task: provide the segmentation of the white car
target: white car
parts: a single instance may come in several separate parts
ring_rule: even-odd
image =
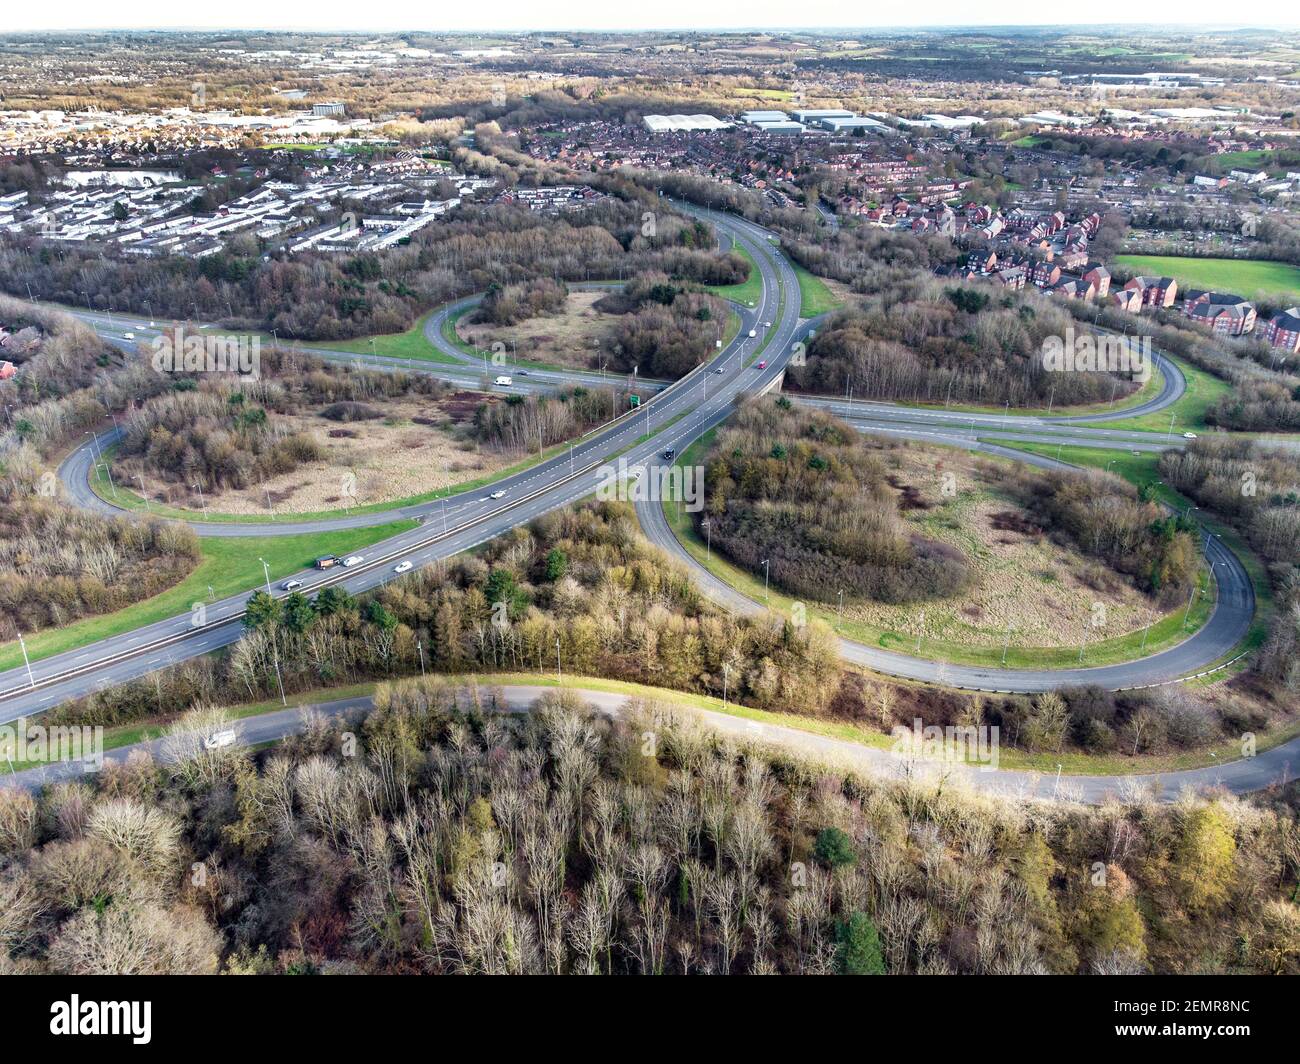
[[[1183,438],[1193,440],[1198,438],[1196,434],[1192,432],[1187,432],[1183,433]]]
[[[204,749],[215,750],[234,745],[237,741],[237,732],[233,729],[226,729],[209,734],[204,740]]]
[[[135,333],[131,331],[123,332],[123,337],[125,340],[132,341],[136,339]]]
[[[303,587],[303,581],[296,579],[291,579],[284,582],[281,586],[283,590],[291,592]]]
[[[364,556],[352,555],[343,560],[341,564],[346,568],[356,566],[364,561]]]
[[[489,495],[489,499],[496,500],[502,498],[506,495],[506,490],[498,490],[493,492]]]
[[[512,384],[512,378],[507,375],[500,375],[495,378],[495,385],[499,386],[508,387]]]
[[[756,338],[756,330],[751,329],[747,335],[751,338]]]
[[[393,571],[396,573],[404,573],[410,571],[413,567],[413,563],[408,560],[402,562],[395,566]]]
[[[763,324],[765,328],[769,328],[773,325],[771,321],[765,321]]]

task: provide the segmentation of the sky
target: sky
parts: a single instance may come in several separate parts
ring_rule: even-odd
[[[417,3],[412,0],[298,0],[269,4],[264,0],[222,0],[217,4],[179,4],[172,0],[133,0],[128,4],[112,4],[97,0],[60,0],[57,4],[10,4],[0,24],[0,33],[29,30],[214,28],[382,31],[405,29],[441,31],[579,29],[606,30],[756,28],[818,28],[993,25],[1000,26],[1075,23],[1150,23],[1155,9],[1141,5],[1095,8],[1044,4],[1039,0],[999,0],[976,7],[967,0],[927,0],[914,14],[904,5],[857,5],[838,0],[657,0],[653,3],[612,3],[608,0],[497,0],[487,3]],[[1282,27],[1300,24],[1295,0],[1257,0],[1248,7],[1249,25]],[[1193,24],[1225,25],[1225,7],[1219,0],[1177,0],[1175,29]]]

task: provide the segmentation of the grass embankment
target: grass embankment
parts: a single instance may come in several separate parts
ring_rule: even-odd
[[[822,278],[816,276],[800,265],[793,263],[793,268],[799,284],[800,292],[800,306],[799,317],[810,318],[831,311],[841,305],[841,301],[833,294]]]
[[[954,641],[912,636],[840,618],[836,606],[802,602],[807,617],[823,621],[839,635],[870,646],[946,663],[1011,668],[1059,668],[1094,667],[1138,659],[1181,643],[1204,624],[1214,607],[1207,573],[1202,573],[1190,610],[1183,605],[1147,628],[1079,646],[1027,647],[1012,643],[994,647],[971,647]],[[712,552],[697,532],[690,516],[665,500],[663,510],[674,535],[692,557],[716,577],[754,601],[789,616],[799,601],[770,586],[765,590],[762,576],[751,573]],[[712,430],[685,450],[676,464],[701,464],[714,437]]]
[[[1287,263],[1264,260],[1221,258],[1203,258],[1187,256],[1117,255],[1115,265],[1142,275],[1171,276],[1177,280],[1181,289],[1201,288],[1237,294],[1249,299],[1271,296],[1292,300],[1300,299],[1300,268]]]
[[[1119,454],[1111,450],[1079,447],[1054,447],[1047,444],[997,442],[1015,449],[1056,458],[1081,467],[1107,469],[1139,487],[1150,486],[1158,500],[1176,510],[1185,511],[1190,507],[1206,531],[1217,538],[1238,557],[1250,578],[1256,598],[1256,616],[1245,639],[1215,664],[1228,660],[1245,651],[1257,649],[1266,639],[1274,604],[1270,583],[1264,563],[1235,529],[1195,506],[1192,501],[1162,481],[1158,468],[1159,455],[1144,452],[1136,456],[1128,450]]]
[[[743,245],[736,243],[732,250],[746,260],[749,266],[749,275],[743,283],[721,286],[703,286],[705,290],[721,298],[733,301],[749,307],[756,307],[762,295],[761,272],[751,253]]]
[[[168,590],[119,610],[27,636],[28,657],[34,661],[87,645],[189,611],[195,602],[209,602],[257,587],[265,581],[262,559],[266,560],[272,582],[311,566],[314,557],[327,553],[346,554],[415,527],[415,521],[402,521],[356,529],[304,535],[200,539],[202,560],[186,578]],[[0,645],[0,671],[23,666],[21,646],[15,641]]]
[[[433,362],[452,365],[460,365],[458,361],[440,351],[430,343],[425,334],[425,328],[433,310],[423,315],[408,329],[403,332],[325,342],[310,342],[312,347],[362,354],[372,354],[384,357]]]
[[[1231,384],[1205,370],[1178,359],[1173,359],[1183,373],[1186,380],[1186,390],[1175,403],[1165,409],[1121,420],[1095,423],[1092,427],[1111,428],[1179,434],[1186,431],[1206,431],[1210,429],[1205,417],[1209,408],[1231,393]]]
[[[712,697],[598,677],[521,673],[443,676],[449,682],[483,687],[525,686],[595,691],[655,701],[672,706],[716,713],[880,749],[892,748],[893,736],[851,723],[757,709]],[[1001,769],[1055,774],[1059,766],[1063,775],[1128,775],[1175,771],[1228,763],[1241,757],[1238,742],[1225,742],[1207,749],[1172,754],[1131,757],[1077,753],[1035,753],[1005,748],[998,750]],[[371,682],[342,687],[318,689],[288,697],[290,708],[372,695],[377,685]],[[104,730],[105,752],[161,737],[165,724],[148,722]],[[285,709],[277,699],[230,707],[229,714],[239,721]],[[1300,734],[1300,721],[1272,734],[1259,737],[1256,748],[1260,753]],[[0,776],[8,771],[8,766],[0,762]],[[16,771],[31,766],[14,764]]]

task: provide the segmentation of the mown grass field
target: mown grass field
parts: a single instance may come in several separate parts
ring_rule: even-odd
[[[1260,260],[1161,256],[1118,255],[1115,260],[1116,265],[1143,275],[1173,276],[1179,283],[1180,288],[1202,288],[1233,293],[1252,299],[1268,296],[1300,301],[1300,268],[1286,263]]]
[[[96,642],[166,618],[188,612],[195,602],[208,602],[257,587],[265,581],[261,558],[266,560],[272,582],[310,566],[316,556],[329,553],[347,554],[414,527],[415,521],[400,521],[365,528],[287,536],[224,538],[205,538],[200,541],[202,560],[184,580],[160,594],[109,614],[87,618],[65,626],[29,635],[26,639],[28,654],[33,661]],[[0,671],[23,666],[20,644],[14,641],[0,645]]]
[[[1205,419],[1206,410],[1231,393],[1231,385],[1226,381],[1184,361],[1170,356],[1183,373],[1186,381],[1186,391],[1174,404],[1162,410],[1127,419],[1097,423],[1094,427],[1113,428],[1179,434],[1185,431],[1204,431],[1210,428]]]
[[[704,286],[705,290],[721,298],[737,302],[749,307],[756,306],[762,295],[761,273],[757,264],[750,253],[742,245],[736,244],[733,250],[748,262],[750,270],[747,280],[742,283],[722,286]]]
[[[312,346],[331,350],[457,365],[457,361],[434,347],[428,340],[424,331],[432,310],[418,318],[411,328],[401,333],[383,334],[372,337],[360,337],[342,341],[313,342]]]
[[[800,306],[799,317],[810,318],[831,311],[840,305],[840,301],[830,290],[824,281],[798,264],[794,264],[794,271],[798,280],[800,292]]]

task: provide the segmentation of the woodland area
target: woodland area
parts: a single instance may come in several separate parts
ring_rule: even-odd
[[[145,522],[69,508],[50,498],[20,498],[0,503],[0,636],[5,641],[46,628],[62,626],[84,617],[112,612],[161,592],[186,576],[200,561],[199,537],[186,526],[160,521]]]
[[[1043,344],[1048,337],[1065,338],[1068,330],[1084,336],[1087,326],[1077,326],[1069,311],[1055,301],[999,291],[985,284],[955,285],[920,271],[894,269],[861,309],[837,311],[809,345],[805,365],[790,368],[786,381],[797,390],[844,396],[851,386],[853,397],[939,403],[971,403],[1017,407],[1058,407],[1112,401],[1138,390],[1139,384],[1126,376],[1101,372],[1051,372],[1043,365]]]
[[[134,397],[146,398],[164,386],[163,378],[145,365],[126,366],[93,332],[68,316],[0,296],[0,318],[16,335],[35,338],[6,352],[17,363],[16,375],[0,383],[0,400],[7,408],[7,422],[0,438],[0,639],[11,641],[19,630],[26,634],[112,611],[156,594],[184,578],[201,559],[197,538],[189,529],[154,522],[144,523],[66,508],[58,497],[58,484],[49,457],[98,426],[111,410],[122,410]]]
[[[1293,809],[1231,799],[1114,803],[1098,808],[979,797],[950,780],[865,778],[748,743],[740,747],[662,705],[638,703],[616,721],[590,714],[572,693],[547,694],[527,715],[500,715],[490,690],[461,691],[433,678],[383,685],[364,723],[309,717],[305,732],[269,752],[204,747],[202,737],[231,723],[222,709],[202,708],[177,721],[165,741],[167,765],[141,754],[87,782],[56,783],[37,795],[0,790],[0,971],[29,973],[332,973],[363,972],[620,974],[831,973],[1300,973],[1299,834]]]
[[[11,243],[0,246],[0,280],[23,292],[27,283],[43,300],[185,320],[221,321],[229,328],[258,330],[289,338],[328,340],[405,331],[428,308],[496,285],[509,286],[545,277],[564,282],[624,277],[638,271],[657,270],[684,281],[726,285],[745,280],[744,264],[715,253],[708,228],[670,213],[656,200],[655,236],[642,236],[644,202],[609,197],[570,217],[550,217],[518,207],[465,205],[439,224],[420,231],[409,243],[383,252],[346,256],[308,253],[264,259],[255,237],[234,237],[225,251],[195,260],[177,256],[147,259],[106,257],[101,250]]]
[[[817,601],[834,601],[841,586],[847,594],[893,603],[925,601],[957,594],[969,580],[968,563],[953,547],[909,533],[899,516],[896,492],[889,486],[886,466],[853,429],[827,414],[778,400],[754,400],[742,406],[720,430],[705,459],[706,508],[697,520],[708,521],[707,531],[715,548],[749,571],[757,571],[768,558],[771,583]]]
[[[575,386],[545,394],[510,394],[502,401],[491,400],[480,404],[475,412],[473,424],[474,437],[484,445],[516,452],[540,451],[551,445],[575,438],[628,410],[628,391],[625,387],[605,389]]]
[[[1276,613],[1270,636],[1255,666],[1262,677],[1292,694],[1300,690],[1300,458],[1294,450],[1249,439],[1216,438],[1197,439],[1182,451],[1166,451],[1160,461],[1160,472],[1170,485],[1208,509],[1223,516],[1241,532],[1266,563],[1276,603]]]

